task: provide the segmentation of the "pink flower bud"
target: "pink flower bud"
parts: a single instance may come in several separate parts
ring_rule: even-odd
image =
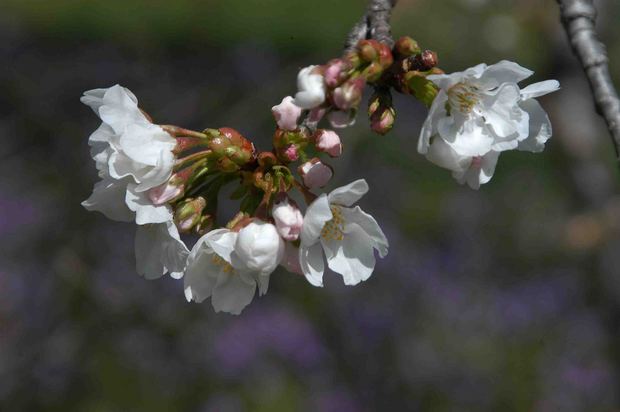
[[[334,88],[338,86],[346,79],[349,66],[345,60],[339,59],[334,59],[327,64],[325,68],[324,76],[325,82],[328,87]]]
[[[285,130],[292,131],[298,128],[298,121],[303,109],[295,105],[293,97],[287,95],[280,104],[272,107],[272,112],[279,128]]]
[[[149,190],[148,195],[149,198],[154,205],[161,205],[173,200],[182,194],[184,190],[184,185],[175,185],[172,180],[168,180],[167,182],[159,186],[153,188]]]
[[[272,209],[272,214],[278,232],[283,239],[290,241],[294,241],[298,239],[303,225],[303,217],[295,202],[290,200],[285,194],[284,196],[276,201]]]
[[[342,143],[337,133],[331,130],[327,130],[321,129],[316,132],[315,137],[315,144],[317,149],[323,152],[327,153],[332,157],[339,157],[342,153]]]
[[[378,111],[370,118],[371,128],[373,131],[381,135],[387,134],[393,127],[395,120],[396,115],[395,111],[393,107],[385,107],[382,111]]]
[[[360,77],[349,80],[339,87],[334,90],[333,95],[334,104],[340,109],[347,110],[358,106],[361,100],[364,87],[365,87],[365,80]]]
[[[309,161],[301,165],[298,169],[299,174],[301,175],[305,186],[310,189],[324,187],[334,175],[330,166],[323,164],[319,158],[314,158]]]
[[[285,157],[289,162],[293,162],[297,160],[298,160],[299,156],[297,146],[293,144],[289,146],[283,151],[284,158]]]

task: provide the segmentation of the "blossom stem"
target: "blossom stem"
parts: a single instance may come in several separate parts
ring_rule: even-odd
[[[574,53],[578,58],[589,81],[598,113],[603,117],[606,123],[614,145],[617,159],[620,163],[620,101],[609,72],[608,58],[605,46],[599,39],[595,31],[595,25],[597,13],[592,0],[557,0],[560,8],[562,23],[566,31]]]
[[[205,133],[195,131],[172,125],[161,125],[160,127],[174,137],[191,137],[205,139],[208,137]]]

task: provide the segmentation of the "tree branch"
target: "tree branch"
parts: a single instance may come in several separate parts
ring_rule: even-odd
[[[609,72],[607,53],[605,47],[599,40],[594,29],[597,13],[592,0],[557,0],[560,7],[562,23],[566,31],[574,53],[578,58],[587,76],[593,93],[597,111],[605,120],[613,142],[618,161],[620,161],[620,101]]]
[[[345,42],[345,52],[353,50],[359,41],[363,39],[374,39],[393,47],[394,41],[391,36],[391,30],[390,21],[392,8],[396,5],[397,0],[370,0],[365,14],[349,33]]]

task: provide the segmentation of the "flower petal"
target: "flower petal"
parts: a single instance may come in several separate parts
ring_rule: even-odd
[[[302,245],[310,245],[316,242],[319,238],[324,225],[327,222],[333,218],[329,205],[328,199],[326,194],[321,194],[318,198],[309,205],[306,212],[300,237]]]
[[[461,172],[454,172],[453,177],[461,184],[467,183],[468,186],[473,189],[478,190],[481,184],[489,183],[494,173],[500,153],[499,152],[491,151],[480,159],[480,165],[475,165],[473,161],[469,168]]]
[[[519,141],[518,150],[528,151],[536,153],[543,151],[547,140],[552,136],[552,126],[547,114],[538,102],[534,99],[528,99],[520,103],[521,107],[528,112],[530,120],[529,129],[530,134],[527,139],[520,142]]]
[[[495,87],[499,86],[504,83],[517,83],[531,76],[534,72],[511,61],[503,60],[493,65],[488,66],[480,78],[484,82],[488,82],[490,81],[495,83]]]
[[[135,241],[136,269],[138,273],[148,279],[155,279],[160,277],[167,272],[181,272],[185,270],[187,260],[189,252],[184,243],[180,240],[178,232],[173,223],[166,224],[151,224],[138,226]]]
[[[350,224],[354,224],[362,228],[362,229],[371,240],[373,247],[377,249],[381,258],[385,257],[387,255],[389,246],[388,240],[376,221],[371,215],[366,213],[358,206],[354,208],[341,208],[344,220],[348,224],[345,227],[345,236],[347,236],[350,229]]]
[[[524,100],[530,99],[538,97],[557,91],[560,87],[560,83],[556,80],[548,80],[529,85],[521,90],[521,98]]]
[[[237,315],[251,302],[254,296],[256,288],[256,284],[247,282],[242,277],[237,274],[233,274],[222,272],[219,275],[211,297],[212,305],[216,312],[226,312]]]
[[[330,204],[336,204],[349,207],[358,201],[368,192],[369,188],[367,182],[363,179],[359,179],[349,184],[335,189],[328,194],[328,200]]]
[[[125,202],[126,188],[128,183],[127,180],[120,181],[107,178],[96,183],[94,187],[93,192],[89,198],[82,202],[82,206],[89,211],[98,211],[102,213],[110,219],[118,221],[128,222],[132,221],[135,215],[127,206]]]
[[[299,249],[299,253],[300,265],[304,275],[311,285],[322,288],[323,284],[324,265],[323,254],[321,244],[317,243],[309,246],[302,245]]]
[[[351,225],[342,241],[334,240],[322,240],[321,243],[325,252],[329,268],[335,272],[341,274],[346,285],[355,285],[368,279],[371,275],[374,269],[376,262],[371,240],[362,228],[357,225]]]
[[[173,216],[172,211],[170,206],[166,204],[162,205],[154,205],[150,200],[145,192],[136,192],[136,184],[128,184],[125,201],[130,210],[136,212],[136,224],[141,225],[151,223],[164,223],[172,220]]]
[[[426,119],[421,130],[418,142],[418,152],[421,154],[426,154],[429,149],[431,138],[436,133],[438,120],[446,116],[446,108],[445,108],[448,97],[445,90],[441,89],[435,98],[432,104]]]

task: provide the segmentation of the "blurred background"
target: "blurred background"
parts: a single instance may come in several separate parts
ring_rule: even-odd
[[[232,126],[267,149],[274,129],[270,108],[295,91],[298,68],[339,57],[346,33],[364,12],[364,0],[90,0],[0,0],[0,411],[338,411],[619,411],[620,407],[620,223],[619,172],[605,126],[595,113],[586,80],[567,46],[554,0],[401,0],[394,13],[393,35],[411,34],[424,47],[438,52],[442,69],[455,72],[479,63],[511,59],[537,72],[531,82],[554,78],[562,83],[562,91],[541,99],[554,124],[554,136],[543,153],[509,152],[502,155],[494,179],[477,192],[458,185],[447,172],[430,164],[414,150],[426,110],[411,98],[397,95],[398,118],[394,131],[384,138],[371,134],[363,114],[355,127],[341,132],[346,148],[343,158],[333,162],[337,172],[331,188],[363,176],[372,188],[360,205],[376,217],[391,241],[390,255],[379,263],[373,278],[354,288],[345,287],[340,277],[330,272],[324,289],[312,288],[303,278],[281,271],[273,274],[269,293],[251,304],[240,317],[213,313],[210,303],[186,304],[181,283],[168,277],[148,282],[134,272],[132,225],[112,222],[80,207],[97,178],[86,140],[100,122],[78,99],[84,90],[121,84],[131,89],[155,121],[193,128]],[[616,84],[620,84],[620,2],[600,0],[599,32],[608,45]]]

